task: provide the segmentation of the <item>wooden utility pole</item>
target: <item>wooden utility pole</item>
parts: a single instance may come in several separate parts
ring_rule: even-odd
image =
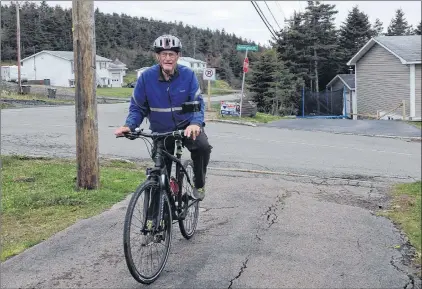
[[[18,76],[18,93],[20,94],[22,93],[21,78],[21,52],[20,33],[20,18],[19,3],[20,2],[16,1],[16,11],[17,31],[17,56]]]
[[[76,136],[77,183],[77,189],[97,189],[99,185],[99,162],[98,139],[97,107],[96,90],[96,54],[95,33],[94,0],[72,0],[73,41],[75,82]]]

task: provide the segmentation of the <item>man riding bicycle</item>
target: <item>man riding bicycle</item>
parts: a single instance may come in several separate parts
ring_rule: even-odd
[[[150,129],[155,132],[167,132],[181,129],[185,130],[184,146],[190,151],[194,167],[194,182],[193,197],[200,200],[205,198],[205,177],[212,147],[209,145],[208,138],[204,131],[204,103],[196,75],[190,68],[177,64],[182,46],[181,42],[177,37],[170,35],[164,35],[157,38],[153,45],[158,63],[143,72],[138,79],[130,102],[129,111],[125,124],[114,132],[116,136],[121,136],[125,133],[133,131],[141,124],[144,118],[148,116],[150,123]],[[156,143],[174,155],[174,139],[169,137],[165,142]],[[183,112],[182,107],[187,104],[200,104],[200,111],[194,112]],[[171,159],[167,166],[171,173]]]

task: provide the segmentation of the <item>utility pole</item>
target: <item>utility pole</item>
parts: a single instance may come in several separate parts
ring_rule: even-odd
[[[21,94],[22,92],[21,79],[21,52],[20,33],[20,20],[19,7],[19,3],[20,2],[16,1],[16,10],[17,30],[17,56],[18,76],[18,94]]]
[[[98,139],[97,107],[96,90],[96,52],[95,33],[94,0],[72,0],[73,43],[75,75],[75,98],[76,120],[76,149],[77,171],[77,190],[82,189],[97,189],[99,185],[99,162]]]

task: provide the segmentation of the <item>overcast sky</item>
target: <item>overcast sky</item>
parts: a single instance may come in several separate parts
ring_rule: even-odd
[[[261,44],[267,44],[271,35],[250,1],[95,1],[95,6],[105,13],[125,13],[132,16],[140,16],[167,21],[181,21],[186,24],[192,25],[200,28],[222,29],[229,33],[234,33],[238,36],[255,41]],[[421,20],[421,1],[320,1],[329,4],[335,4],[338,11],[336,22],[338,27],[346,18],[348,13],[354,5],[358,5],[360,10],[367,14],[372,24],[377,17],[382,21],[386,30],[397,9],[402,8],[408,23],[416,27]],[[294,10],[302,12],[307,5],[306,1],[266,1],[271,11],[281,28],[285,25],[284,18],[288,18],[292,15]],[[278,26],[269,11],[264,1],[256,1],[272,26],[278,30]],[[71,1],[46,1],[50,5],[59,5],[69,8],[73,5]]]

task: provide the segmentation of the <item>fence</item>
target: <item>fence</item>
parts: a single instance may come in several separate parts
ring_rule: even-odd
[[[347,97],[345,97],[347,92],[343,89],[332,91],[327,89],[323,91],[317,92],[313,92],[303,87],[302,94],[302,100],[300,105],[300,109],[298,117],[311,117],[334,118],[342,118],[347,117],[347,113],[348,109],[344,109],[350,104],[346,101]]]

